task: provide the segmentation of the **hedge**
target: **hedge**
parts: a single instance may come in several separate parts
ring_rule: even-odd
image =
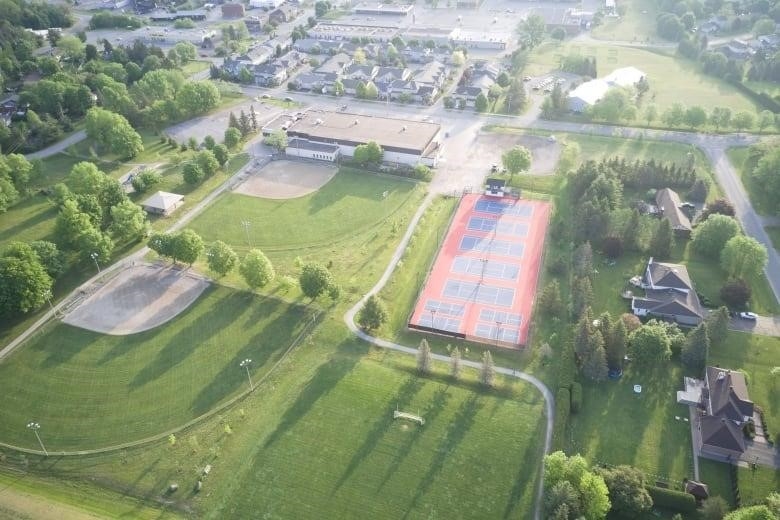
[[[646,489],[652,498],[654,506],[682,513],[691,513],[696,511],[696,502],[694,496],[688,493],[675,490],[651,486],[647,486]]]
[[[571,387],[571,413],[576,413],[580,411],[582,407],[583,395],[582,385],[578,382],[574,382]]]
[[[565,435],[571,408],[570,398],[570,391],[568,387],[560,387],[557,392],[555,404],[555,417],[552,444],[553,444],[552,451],[556,451],[563,450],[565,446]]]

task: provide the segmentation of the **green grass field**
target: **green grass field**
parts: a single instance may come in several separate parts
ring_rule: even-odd
[[[655,22],[658,11],[657,6],[652,2],[645,0],[627,0],[620,5],[625,9],[625,15],[618,18],[605,17],[601,25],[593,28],[590,33],[593,38],[610,41],[631,41],[646,42],[659,40],[655,31]]]
[[[750,159],[748,147],[735,147],[727,150],[727,155],[729,160],[737,172],[752,204],[756,212],[760,215],[768,216],[773,214],[776,206],[776,202],[771,200],[767,197],[760,184],[754,181],[750,173],[755,166],[755,161]]]
[[[528,65],[525,70],[527,74],[534,76],[546,74],[558,69],[561,59],[571,53],[596,58],[599,76],[603,76],[620,67],[636,66],[647,74],[650,87],[645,103],[653,101],[661,112],[676,102],[689,106],[699,105],[709,110],[717,106],[730,108],[733,112],[744,110],[755,112],[756,106],[732,86],[722,81],[697,71],[694,64],[678,58],[642,49],[605,44],[601,45],[570,43],[561,46],[554,44],[544,44],[535,49],[530,56]],[[667,81],[667,78],[676,78],[676,81]]]
[[[128,336],[107,336],[60,324],[42,332],[0,365],[0,391],[4,397],[0,418],[0,440],[26,447],[36,447],[35,440],[23,426],[30,420],[40,421],[48,449],[52,451],[96,448],[139,439],[174,428],[208,411],[246,387],[246,374],[238,366],[239,360],[253,358],[251,370],[256,378],[262,376],[288,347],[301,329],[308,313],[304,310],[271,298],[263,298],[215,286],[207,290],[190,308],[163,327]]]
[[[247,234],[240,222],[249,221],[248,235],[251,245],[264,251],[274,264],[277,274],[297,277],[296,258],[330,264],[330,269],[346,290],[349,298],[361,295],[356,286],[376,279],[385,266],[372,264],[369,259],[391,252],[390,243],[399,240],[410,218],[423,196],[422,186],[410,182],[343,168],[333,179],[315,193],[300,198],[284,200],[272,200],[230,193],[222,196],[192,222],[190,227],[201,235],[207,243],[219,239],[233,246],[240,255],[248,250]],[[243,283],[234,272],[226,281],[239,285]],[[285,225],[272,225],[273,221]],[[383,198],[385,190],[389,194]]]

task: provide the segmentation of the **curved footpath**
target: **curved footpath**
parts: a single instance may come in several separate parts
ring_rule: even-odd
[[[412,218],[408,227],[383,274],[377,283],[351,308],[344,314],[344,320],[347,326],[356,336],[376,346],[410,355],[417,355],[417,349],[372,336],[357,327],[354,321],[356,314],[370,296],[377,294],[386,284],[390,278],[402,256],[420,219],[436,195],[430,192],[424,200]],[[530,383],[541,392],[545,402],[546,414],[546,429],[544,447],[544,454],[548,454],[551,448],[554,416],[554,398],[548,387],[534,376],[511,368],[501,367],[496,367],[496,372],[508,376],[512,376]],[[539,478],[534,515],[535,520],[540,520],[543,488],[544,467],[542,463],[539,472]],[[462,359],[462,365],[478,369],[482,367],[481,363]],[[449,356],[438,354],[432,354],[433,359],[443,362],[449,362]]]

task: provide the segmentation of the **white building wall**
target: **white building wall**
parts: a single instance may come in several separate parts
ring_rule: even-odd
[[[284,3],[284,0],[250,0],[249,5],[252,7],[271,9],[275,9]]]
[[[285,150],[286,155],[303,158],[327,161],[330,162],[335,162],[338,156],[338,151],[331,153],[330,152],[316,151],[306,149],[302,149],[294,147],[287,147]]]

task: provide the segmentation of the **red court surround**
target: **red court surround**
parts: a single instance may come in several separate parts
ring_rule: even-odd
[[[462,198],[410,319],[411,328],[447,334],[473,341],[510,347],[517,347],[526,343],[541,262],[544,242],[550,211],[550,204],[544,201],[491,197],[479,194],[469,194]]]

